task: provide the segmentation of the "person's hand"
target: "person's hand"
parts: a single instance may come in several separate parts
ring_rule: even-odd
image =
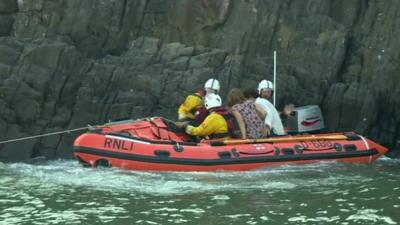
[[[187,121],[178,122],[180,121],[176,122],[175,121],[175,125],[180,128],[183,128],[187,126],[189,122]]]
[[[178,121],[181,121],[187,118],[186,114],[182,113],[179,113],[178,116]]]
[[[270,136],[271,134],[271,130],[269,126],[268,128],[267,126],[266,131],[267,136]]]
[[[283,110],[283,113],[288,116],[292,114],[291,113],[295,111],[295,107],[294,104],[289,104],[285,105],[285,106]]]
[[[271,130],[269,126],[267,124],[265,130],[264,128],[264,132],[263,136],[266,137],[270,136],[271,134]]]
[[[190,135],[192,135],[192,130],[194,127],[190,125],[187,125],[185,129],[185,132]]]

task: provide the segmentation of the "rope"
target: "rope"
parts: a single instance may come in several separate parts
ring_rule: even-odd
[[[68,133],[81,130],[88,129],[87,125],[86,127],[77,128],[68,130],[61,131],[48,133],[43,134],[39,135],[30,136],[21,138],[12,139],[8,140],[0,141],[0,144],[8,143],[13,142],[20,141],[24,140],[37,138],[47,136],[55,135],[59,134]]]
[[[44,134],[31,136],[19,138],[6,140],[0,141],[0,144],[2,144],[14,142],[20,141],[37,138],[54,135],[66,133],[68,133],[81,130],[89,129],[92,127],[89,125],[84,127],[67,130],[60,131],[56,132],[46,133]],[[146,120],[144,119],[149,119],[149,117],[144,117],[146,118],[143,118],[135,120],[135,121]],[[170,122],[175,123],[175,121],[170,120],[166,118],[162,118],[165,120]],[[108,127],[106,126],[100,126],[103,127]]]
[[[177,122],[164,117],[161,118],[165,119],[163,120],[173,123]]]

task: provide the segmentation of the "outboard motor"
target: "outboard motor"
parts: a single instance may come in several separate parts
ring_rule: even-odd
[[[316,105],[306,105],[308,106],[303,106],[295,108],[295,109],[287,118],[283,120],[284,125],[286,129],[287,133],[291,134],[298,133],[310,133],[322,130],[324,127],[324,123],[322,114],[320,108]]]

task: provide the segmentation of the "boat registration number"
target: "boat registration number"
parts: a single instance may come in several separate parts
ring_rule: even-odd
[[[321,140],[317,140],[313,141],[301,142],[301,144],[304,149],[311,148],[318,148],[316,149],[323,148],[333,148],[334,146],[334,145],[331,141]]]

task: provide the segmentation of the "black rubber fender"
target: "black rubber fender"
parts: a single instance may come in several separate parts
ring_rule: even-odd
[[[294,147],[295,152],[299,154],[302,154],[304,150],[304,147],[300,145],[296,144]]]
[[[274,156],[279,156],[281,152],[279,148],[278,147],[274,147]]]
[[[333,145],[335,150],[338,152],[339,152],[343,150],[343,146],[339,143],[334,143],[334,145]]]
[[[107,168],[112,167],[111,163],[106,159],[100,159],[96,161],[94,165],[94,167],[98,168],[99,167]]]

